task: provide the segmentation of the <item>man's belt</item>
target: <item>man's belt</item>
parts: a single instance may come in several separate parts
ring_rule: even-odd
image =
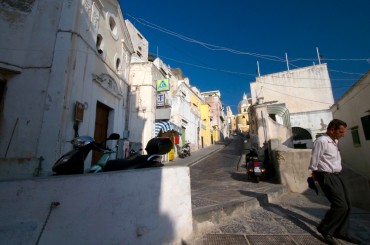
[[[318,171],[314,171],[315,173],[325,175],[334,175],[339,176],[341,172],[328,172]]]

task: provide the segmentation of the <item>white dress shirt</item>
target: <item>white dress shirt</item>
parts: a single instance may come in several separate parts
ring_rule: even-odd
[[[309,169],[313,171],[327,172],[332,173],[340,172],[342,170],[341,159],[340,153],[338,147],[338,140],[332,140],[326,133],[324,135],[316,139],[313,146],[311,159]]]

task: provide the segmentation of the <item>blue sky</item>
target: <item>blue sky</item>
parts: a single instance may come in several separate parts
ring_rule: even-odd
[[[237,112],[237,106],[245,92],[250,97],[250,88],[249,83],[255,81],[258,61],[261,75],[265,75],[288,70],[284,54],[287,53],[290,69],[318,64],[316,46],[323,57],[322,63],[327,63],[332,83],[334,98],[337,99],[370,68],[370,0],[328,0],[292,1],[262,0],[258,1],[238,0],[189,0],[185,1],[167,0],[158,1],[144,0],[120,1],[124,18],[130,20],[149,42],[149,52],[157,55],[172,68],[181,68],[185,76],[189,77],[191,85],[195,86],[202,92],[220,89],[224,106],[230,106],[234,114]]]

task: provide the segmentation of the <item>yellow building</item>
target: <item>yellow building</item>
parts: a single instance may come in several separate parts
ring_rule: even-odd
[[[248,123],[249,119],[248,110],[250,106],[250,104],[248,100],[247,96],[244,92],[243,99],[239,102],[238,107],[238,113],[236,116],[236,127],[238,132],[241,133],[248,133],[249,131],[249,127]]]
[[[211,126],[209,114],[209,105],[204,103],[204,100],[198,89],[196,87],[192,87],[191,89],[193,93],[190,94],[190,103],[192,104],[192,108],[194,113],[198,112],[200,116],[201,121],[200,119],[199,140],[199,148],[203,148],[212,145]]]
[[[202,104],[200,105],[201,123],[201,127],[200,131],[201,139],[201,146],[202,148],[207,147],[213,144],[213,139],[211,127],[210,116],[210,108],[209,104]]]

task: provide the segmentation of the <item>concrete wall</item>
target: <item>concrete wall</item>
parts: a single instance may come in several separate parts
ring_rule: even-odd
[[[35,244],[45,223],[45,227],[39,240],[39,244],[178,244],[192,234],[192,222],[190,176],[188,167],[164,167],[138,170],[68,176],[56,176],[18,181],[0,181],[0,194],[1,198],[0,207],[0,244]],[[51,202],[57,202],[61,205],[51,207]]]
[[[302,193],[308,190],[307,178],[312,175],[308,168],[311,156],[311,150],[307,149],[292,149],[282,146],[272,151],[272,156],[279,182],[288,188],[292,192]],[[353,205],[360,208],[370,210],[370,190],[367,178],[356,173],[347,166],[343,164],[342,175],[347,182]],[[320,189],[320,194],[324,194],[323,193]]]

